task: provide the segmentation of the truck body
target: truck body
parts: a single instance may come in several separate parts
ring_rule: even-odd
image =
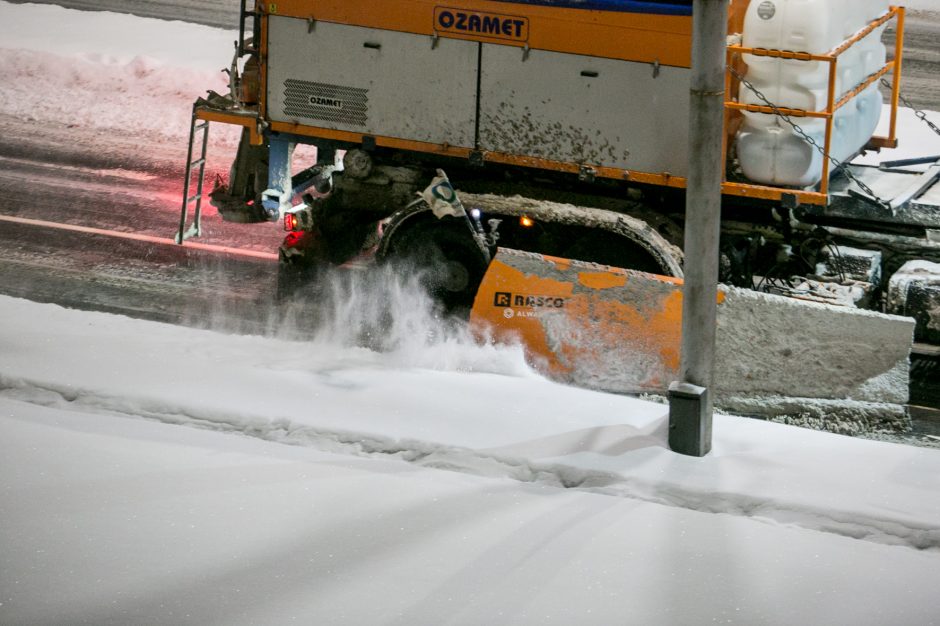
[[[242,126],[243,136],[229,179],[209,194],[223,218],[247,223],[284,219],[288,233],[280,250],[279,291],[286,296],[326,265],[339,265],[370,249],[379,260],[406,259],[430,267],[429,284],[450,311],[469,311],[498,247],[681,279],[684,196],[689,128],[692,1],[407,0],[282,0],[243,5],[230,93],[198,100],[192,126],[218,122]],[[900,94],[904,9],[876,0],[847,5],[841,0],[731,1],[728,30],[723,192],[722,282],[809,301],[908,315],[917,319],[915,352],[934,353],[940,316],[940,211],[935,184],[940,168],[936,161],[863,166],[848,163],[859,152],[897,146],[896,119]],[[199,233],[204,161],[192,158],[199,142],[192,137],[178,242]],[[470,213],[440,219],[427,201],[415,199],[441,170],[446,172]],[[911,260],[923,275],[914,298],[886,296],[895,274],[909,282]],[[317,162],[301,168],[291,157],[297,143],[317,146]],[[885,29],[892,28],[896,41],[889,56],[882,40]],[[873,135],[884,106],[888,133]],[[188,212],[195,202],[196,222],[187,229]]]

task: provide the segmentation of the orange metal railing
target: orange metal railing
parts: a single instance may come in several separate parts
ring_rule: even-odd
[[[823,54],[758,48],[747,48],[740,45],[729,45],[727,49],[729,69],[745,54],[808,62],[817,61],[829,63],[827,107],[820,111],[815,111],[741,103],[735,100],[732,92],[736,84],[730,71],[726,80],[727,90],[725,106],[728,112],[743,111],[770,114],[781,114],[793,117],[821,118],[826,120],[822,174],[818,192],[800,195],[802,200],[822,204],[827,203],[830,168],[830,157],[835,113],[872,84],[889,73],[893,74],[889,133],[887,137],[874,136],[868,144],[873,147],[894,147],[898,144],[896,135],[900,80],[903,54],[905,8],[892,6],[887,13],[871,22],[863,29],[832,50]],[[878,28],[895,18],[897,22],[894,58],[886,62],[882,68],[867,77],[837,100],[836,87],[839,57],[847,50]],[[770,197],[772,188],[726,181],[724,185],[725,190],[738,195],[747,195],[755,197]]]

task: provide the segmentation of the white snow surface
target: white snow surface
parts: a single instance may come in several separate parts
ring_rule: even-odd
[[[932,11],[936,12],[940,11],[940,0],[906,0],[903,2],[896,3],[911,9]]]
[[[940,451],[854,439],[729,416],[715,416],[713,452],[703,460],[675,455],[666,447],[666,406],[556,385],[530,372],[517,348],[482,345],[433,325],[405,290],[386,329],[385,353],[354,346],[358,306],[339,311],[318,336],[303,338],[226,335],[0,297],[0,624],[125,624],[621,624],[940,624]],[[187,133],[191,99],[208,87],[222,90],[233,33],[187,24],[0,2],[0,113],[38,122],[118,129],[127,125],[175,140]]]
[[[0,94],[0,112],[28,121],[78,126],[93,129],[137,133],[151,133],[183,143],[188,134],[193,101],[210,89],[227,94],[227,77],[221,70],[230,66],[238,33],[184,22],[172,22],[106,12],[75,11],[52,5],[0,3],[0,75],[5,76]],[[221,125],[212,132],[220,145],[237,141],[238,133]]]
[[[419,336],[384,354],[352,346],[336,332],[301,340],[229,335],[0,297],[0,623],[333,623],[697,624],[717,621],[750,624],[937,624],[935,591],[940,581],[940,451],[860,440],[730,416],[715,416],[713,453],[702,459],[674,455],[666,445],[666,406],[558,385],[530,373],[516,349],[481,346],[460,337],[438,342]]]

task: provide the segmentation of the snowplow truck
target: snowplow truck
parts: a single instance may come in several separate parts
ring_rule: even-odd
[[[444,307],[496,332],[521,338],[542,368],[563,380],[611,391],[661,391],[677,376],[683,264],[682,250],[689,128],[692,0],[289,0],[243,3],[228,94],[211,93],[195,102],[178,243],[199,234],[204,188],[206,140],[209,122],[242,126],[242,138],[229,176],[206,195],[224,219],[239,222],[282,221],[287,232],[279,251],[278,293],[285,297],[318,275],[318,269],[370,254],[378,263],[398,261],[420,265],[428,287]],[[718,350],[718,403],[744,412],[792,411],[794,397],[830,404],[856,402],[865,416],[895,412],[906,403],[909,355],[936,355],[940,341],[940,167],[937,157],[867,165],[851,163],[856,156],[896,145],[905,11],[882,0],[730,0],[724,128]],[[295,163],[294,148],[303,144],[316,147],[313,162]]]

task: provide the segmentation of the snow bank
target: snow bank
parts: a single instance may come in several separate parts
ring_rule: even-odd
[[[188,135],[192,101],[210,89],[227,93],[227,76],[220,71],[230,65],[237,33],[198,25],[101,12],[76,11],[50,5],[12,4],[0,1],[0,71],[5,79],[0,95],[0,113],[29,121],[135,134],[150,133],[180,141]],[[233,146],[238,132],[221,127],[215,137]]]
[[[513,353],[444,337],[446,360],[403,348],[385,354],[344,344],[355,332],[308,341],[225,335],[0,297],[0,623],[118,623],[545,624],[698,624],[718,621],[751,624],[936,624],[935,595],[940,578],[940,452],[844,437],[727,416],[716,416],[714,452],[704,459],[677,456],[665,449],[666,406],[565,387],[534,376]],[[348,311],[350,327],[360,327],[357,311]],[[417,338],[433,355],[435,339]]]
[[[676,456],[666,448],[667,407],[630,398],[561,386],[535,376],[523,365],[521,353],[442,338],[440,353],[433,340],[417,339],[422,350],[397,349],[385,354],[333,341],[288,341],[261,337],[229,336],[94,313],[82,313],[0,297],[0,388],[4,397],[52,407],[143,416],[168,423],[197,425],[277,441],[354,454],[392,456],[423,465],[555,485],[596,488],[612,494],[696,510],[737,514],[885,543],[940,551],[940,453],[935,451],[860,440],[728,416],[716,416],[713,453],[703,460]],[[345,320],[351,328],[358,324],[354,310]]]
[[[144,18],[116,13],[72,10],[50,4],[16,4],[0,1],[0,48],[15,50],[41,51],[68,58],[84,59],[103,65],[125,65],[140,57],[150,59],[155,64],[196,70],[206,72],[216,72],[229,65],[237,32],[219,29],[183,22]],[[233,9],[237,15],[237,8],[233,3]]]
[[[648,624],[697,625],[706,623],[876,625],[937,623],[935,595],[940,579],[937,554],[875,544],[806,530],[758,523],[740,515],[716,515],[602,495],[424,469],[387,459],[364,459],[136,419],[47,408],[0,398],[0,555],[0,622],[92,624],[445,624]]]

